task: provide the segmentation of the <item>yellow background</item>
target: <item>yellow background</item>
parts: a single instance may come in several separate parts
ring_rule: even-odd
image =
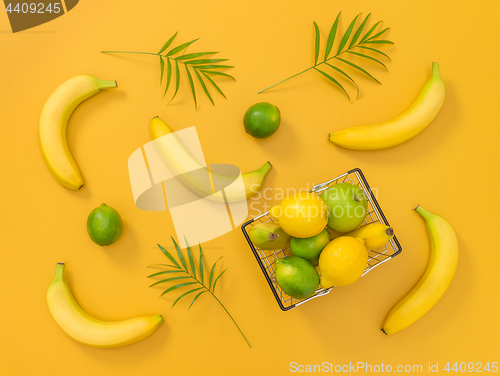
[[[12,34],[4,11],[0,12],[0,102],[2,195],[0,285],[0,375],[288,375],[291,361],[299,364],[364,362],[395,365],[457,362],[499,362],[499,254],[497,235],[499,169],[498,42],[498,2],[411,1],[176,1],[127,2],[82,0],[69,14],[28,31]],[[219,305],[206,294],[187,312],[188,299],[170,310],[174,295],[157,298],[162,289],[148,288],[146,265],[165,261],[155,244],[170,246],[174,229],[168,213],[143,212],[134,207],[126,165],[130,153],[149,141],[148,124],[151,117],[158,115],[178,130],[195,125],[208,163],[232,163],[249,172],[270,159],[273,166],[264,186],[287,188],[322,182],[355,167],[361,167],[371,185],[379,190],[379,200],[403,247],[403,253],[349,287],[340,288],[288,312],[281,312],[239,228],[203,245],[209,264],[224,254],[222,266],[229,269],[218,284],[218,294],[254,347],[250,349]],[[313,21],[318,22],[324,42],[337,13],[342,10],[342,31],[358,12],[372,12],[371,25],[381,19],[391,30],[388,36],[396,45],[384,49],[392,58],[388,72],[365,63],[383,86],[356,75],[362,93],[360,99],[350,104],[339,90],[313,71],[260,95],[256,91],[310,66],[313,59]],[[460,248],[459,264],[454,281],[441,301],[423,318],[406,330],[388,338],[379,329],[387,313],[421,276],[428,260],[429,244],[423,221],[411,210],[417,203],[449,220],[457,232]],[[69,124],[69,144],[87,184],[76,193],[57,184],[43,163],[38,146],[38,118],[45,100],[59,84],[80,73],[118,81],[118,89],[107,90],[78,107]],[[73,341],[59,329],[47,310],[45,295],[58,262],[66,262],[68,280],[78,301],[91,314],[110,321],[146,314],[163,314],[166,322],[150,338],[128,347],[110,350],[91,349]],[[196,112],[184,80],[177,100],[167,107],[159,83],[159,65],[156,57],[135,55],[105,55],[98,52],[105,49],[156,52],[177,29],[179,43],[201,37],[188,51],[218,50],[236,66],[232,71],[238,82],[218,80],[228,100],[214,92],[215,107],[200,93],[200,108]],[[359,152],[340,149],[327,141],[329,131],[387,120],[407,109],[430,76],[431,61],[438,61],[447,87],[446,102],[434,122],[414,140],[385,151]],[[84,228],[89,211],[104,202],[118,209],[124,220],[124,231],[117,244],[102,249],[91,242]],[[282,126],[272,138],[257,141],[244,133],[241,118],[249,105],[266,100],[278,106],[282,113]]]

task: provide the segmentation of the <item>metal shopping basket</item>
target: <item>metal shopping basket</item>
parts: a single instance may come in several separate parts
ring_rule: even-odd
[[[269,216],[269,211],[245,223],[241,227],[244,235],[281,309],[286,311],[298,306],[312,299],[328,294],[333,288],[324,289],[320,287],[313,296],[306,299],[296,299],[289,296],[279,287],[274,278],[275,272],[274,266],[277,259],[290,255],[290,249],[268,250],[261,250],[252,243],[249,237],[247,229],[257,223],[266,223],[274,220]],[[314,186],[310,192],[321,193],[328,188],[333,185],[346,182],[350,182],[362,188],[368,200],[367,212],[367,216],[363,225],[378,222],[389,224],[378,203],[370,187],[361,170],[357,168],[345,173],[331,180]],[[402,248],[396,236],[394,236],[385,246],[375,250],[370,250],[368,256],[368,263],[364,275],[374,268],[391,259],[401,253]]]

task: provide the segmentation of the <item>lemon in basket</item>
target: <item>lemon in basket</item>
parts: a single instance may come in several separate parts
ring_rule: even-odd
[[[323,288],[329,288],[335,286],[343,286],[348,285],[358,280],[364,272],[367,265],[368,257],[368,252],[362,239],[345,236],[341,236],[331,241],[323,250],[319,259],[319,267],[321,276],[320,283]]]
[[[325,228],[328,221],[328,207],[322,199],[314,193],[306,192],[301,192],[289,196],[278,205],[270,209],[270,216],[278,220],[281,227],[287,234],[297,238],[306,238],[314,236],[318,234]]]

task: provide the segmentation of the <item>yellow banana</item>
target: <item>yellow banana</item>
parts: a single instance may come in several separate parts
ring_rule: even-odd
[[[409,109],[397,118],[384,123],[373,125],[351,127],[334,133],[330,133],[329,140],[335,144],[349,149],[362,150],[371,150],[388,148],[402,143],[414,137],[427,127],[427,126],[435,117],[441,108],[445,98],[445,85],[441,77],[438,63],[434,62],[432,65],[432,76],[423,89],[418,97]]]
[[[82,102],[88,98],[107,88],[113,88],[117,86],[116,81],[104,81],[88,75],[80,75],[70,79],[57,88],[47,101],[44,106],[41,114],[39,128],[39,138],[42,155],[49,170],[56,180],[65,187],[75,190],[79,190],[83,185],[83,180],[79,170],[69,150],[66,135],[67,124],[70,117],[75,108]]]
[[[360,238],[365,241],[365,245],[368,250],[373,250],[382,246],[388,242],[394,235],[393,229],[390,227],[382,223],[372,223],[361,227],[349,233],[344,234],[344,236],[350,236],[356,238]]]
[[[152,139],[156,140],[155,146],[164,161],[172,172],[187,186],[196,193],[215,201],[220,202],[224,202],[224,198],[220,192],[212,192],[212,188],[206,182],[203,178],[203,174],[186,174],[185,172],[202,170],[207,168],[197,162],[189,153],[182,144],[180,140],[176,137],[167,141],[161,138],[162,136],[176,132],[170,126],[165,123],[158,117],[154,117],[150,123],[150,130]],[[210,172],[212,181],[217,181],[218,185],[226,187],[224,193],[228,202],[234,202],[246,200],[261,190],[265,178],[272,167],[268,161],[258,170],[243,174],[242,175],[245,190],[243,194],[238,188],[230,184],[234,181],[234,177],[223,176]]]
[[[450,224],[443,218],[429,212],[420,206],[416,206],[415,210],[425,220],[430,237],[431,247],[430,259],[426,271],[418,283],[409,294],[402,299],[390,312],[383,325],[382,330],[385,334],[390,335],[404,329],[415,322],[434,306],[446,291],[453,278],[457,266],[458,256],[458,244],[456,235]]]
[[[81,343],[92,347],[101,348],[112,348],[125,346],[136,342],[149,336],[163,323],[163,319],[161,315],[139,317],[127,320],[114,322],[108,322],[99,320],[92,317],[82,310],[76,301],[64,277],[65,263],[58,263],[57,265],[55,277],[47,292],[47,301],[49,309],[57,324],[72,338]]]

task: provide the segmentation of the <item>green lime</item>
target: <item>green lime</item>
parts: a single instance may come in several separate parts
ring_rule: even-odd
[[[325,229],[317,235],[307,238],[292,238],[290,242],[290,250],[293,256],[301,257],[309,262],[314,265],[318,263],[319,257],[321,252],[330,241],[330,236],[328,231]]]
[[[304,259],[297,257],[290,256],[288,257],[278,259],[275,263],[275,277],[278,284],[285,293],[294,298],[299,299],[304,299],[313,295],[319,286],[319,276],[316,268]]]
[[[262,102],[252,105],[246,112],[243,121],[246,132],[253,137],[259,139],[268,137],[274,134],[279,128],[281,118],[279,109],[275,106],[266,102]]]
[[[102,205],[94,209],[89,215],[87,221],[87,231],[92,241],[97,244],[103,246],[109,245],[117,241],[122,231],[122,221],[119,213],[114,208],[110,207],[103,203]]]

